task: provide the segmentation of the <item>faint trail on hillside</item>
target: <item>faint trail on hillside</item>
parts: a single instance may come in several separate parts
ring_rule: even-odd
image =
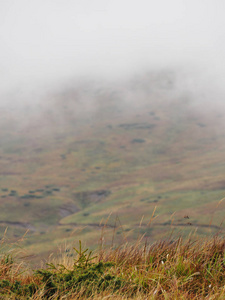
[[[9,225],[11,226],[15,226],[21,228],[28,229],[32,231],[37,231],[35,227],[31,224],[30,223],[16,222],[4,221],[0,221],[1,226],[2,225],[9,226]]]
[[[159,223],[155,223],[151,225],[157,226],[161,226],[165,227],[167,226],[171,227],[172,226],[179,227],[179,226],[183,227],[187,226],[188,227],[192,226],[197,227],[208,228],[221,229],[221,227],[216,225],[202,224],[196,224],[189,222],[187,223],[175,223],[171,224]],[[79,223],[71,223],[63,224],[59,223],[60,226],[73,226],[78,227],[83,226],[98,227],[103,228],[101,227],[111,228],[115,228],[115,225],[105,224],[89,223],[85,224]],[[142,224],[141,227],[150,227],[146,224]],[[140,228],[140,224],[137,224],[133,226],[136,227]]]
[[[216,225],[204,224],[197,224],[189,222],[187,223],[172,223],[174,224],[157,223],[151,224],[154,226],[164,226],[177,227],[181,226],[182,227],[187,227],[185,226],[189,227],[192,226],[197,227],[208,228],[221,229],[221,227]],[[148,225],[146,224],[142,224],[142,227],[148,227]],[[139,224],[134,225],[138,227],[139,227]]]
[[[104,224],[90,223],[86,224],[76,223],[71,223],[63,224],[59,223],[60,226],[71,226],[78,227],[85,226],[96,227],[103,228],[101,227],[110,228],[115,228],[115,226],[114,225]]]

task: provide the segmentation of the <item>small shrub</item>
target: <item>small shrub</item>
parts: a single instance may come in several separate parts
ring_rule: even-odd
[[[144,143],[145,141],[145,140],[140,138],[136,138],[131,141],[133,143]]]
[[[15,190],[11,190],[8,196],[17,196],[17,191]]]
[[[74,265],[72,270],[68,270],[64,265],[55,265],[51,263],[46,265],[49,267],[46,269],[40,269],[35,272],[40,277],[41,281],[45,284],[45,297],[52,297],[56,293],[60,293],[61,295],[68,292],[68,289],[72,293],[83,293],[83,296],[90,296],[93,292],[93,290],[102,291],[106,289],[111,287],[115,291],[121,288],[124,283],[122,279],[110,273],[110,269],[114,264],[110,262],[101,262],[95,263],[90,261],[96,259],[92,255],[92,251],[88,251],[88,249],[82,250],[81,243],[79,249],[73,248],[78,255],[78,258],[74,260]]]
[[[35,198],[37,199],[41,199],[45,197],[42,195],[36,195]]]
[[[83,217],[84,215],[85,217],[90,215],[90,213],[83,213]]]
[[[52,193],[52,191],[50,190],[46,190],[44,193],[44,194],[49,195],[53,194]]]

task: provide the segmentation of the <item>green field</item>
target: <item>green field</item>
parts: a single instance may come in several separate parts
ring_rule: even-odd
[[[165,237],[172,232],[176,235],[185,235],[195,231],[199,235],[223,233],[223,221],[225,210],[225,202],[219,201],[225,197],[225,164],[224,160],[225,140],[223,121],[224,116],[221,111],[202,105],[197,106],[198,100],[176,91],[173,77],[148,75],[135,81],[120,84],[102,85],[89,83],[52,94],[37,106],[11,107],[2,108],[2,117],[0,121],[0,136],[1,140],[0,153],[0,232],[2,237],[7,227],[6,237],[11,243],[16,241],[27,232],[23,245],[29,254],[34,254],[34,261],[43,258],[63,244],[75,242],[81,238],[90,247],[98,244],[103,229],[107,233],[105,243],[110,245],[113,236],[114,242],[131,241],[142,233],[150,242]]]

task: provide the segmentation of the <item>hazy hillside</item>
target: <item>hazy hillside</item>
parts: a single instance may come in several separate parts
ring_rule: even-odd
[[[0,217],[0,230],[2,236],[8,226],[7,236],[12,242],[29,230],[25,243],[29,252],[43,255],[57,248],[59,244],[76,240],[80,237],[90,245],[96,244],[101,237],[101,226],[107,221],[107,226],[103,229],[109,232],[109,244],[116,226],[115,242],[125,239],[132,240],[142,233],[152,241],[165,236],[173,229],[175,235],[197,230],[197,234],[210,234],[220,231],[224,216],[225,204],[219,201],[224,197],[225,183],[224,175],[225,169],[224,157],[225,143],[223,111],[207,93],[203,94],[180,87],[181,78],[174,72],[165,71],[147,73],[119,82],[83,82],[70,84],[63,90],[51,92],[42,100],[21,105],[1,106],[2,116],[0,120],[0,189],[1,204]],[[157,217],[149,224],[154,209]]]

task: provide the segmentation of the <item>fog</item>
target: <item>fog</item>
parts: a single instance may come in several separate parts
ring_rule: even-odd
[[[65,0],[0,0],[0,90],[1,98],[0,103],[7,102],[6,104],[27,101],[34,102],[38,101],[51,90],[65,88],[68,84],[72,84],[80,80],[119,81],[142,73],[163,70],[172,70],[178,74],[178,81],[180,89],[201,93],[206,90],[215,95],[214,100],[219,99],[223,102],[225,71],[225,23],[224,18],[225,4],[224,0],[154,0]]]

